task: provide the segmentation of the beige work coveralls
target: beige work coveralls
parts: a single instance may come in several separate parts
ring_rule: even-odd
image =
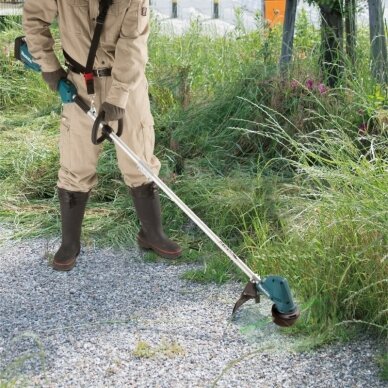
[[[113,0],[105,21],[93,69],[112,67],[112,75],[108,77],[95,78],[95,106],[98,112],[101,104],[105,101],[125,109],[124,128],[121,138],[137,155],[147,163],[157,176],[161,165],[154,153],[154,122],[150,109],[147,80],[145,76],[145,66],[148,59],[147,41],[149,33],[149,0]],[[61,66],[53,50],[54,42],[49,27],[56,17],[58,21],[62,48],[76,61],[85,67],[99,9],[99,0],[26,0],[24,5],[23,25],[29,50],[34,59],[41,67],[43,72],[57,71]],[[61,118],[59,147],[60,151],[60,166],[57,185],[65,190],[87,192],[97,183],[96,168],[101,145],[94,145],[91,141],[92,120],[74,103],[64,104]],[[147,178],[140,173],[132,161],[116,146],[118,164],[125,182],[129,186],[134,187],[147,183]],[[74,83],[80,96],[90,105],[91,97],[87,95],[84,76],[70,71],[67,78]]]

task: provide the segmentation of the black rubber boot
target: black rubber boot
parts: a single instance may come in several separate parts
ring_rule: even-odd
[[[68,271],[72,269],[76,263],[76,259],[80,252],[80,244],[81,228],[87,201],[89,196],[89,192],[76,192],[68,191],[58,187],[58,195],[60,203],[62,231],[62,242],[60,247],[54,256],[53,265],[53,269],[61,271]]]
[[[178,258],[181,254],[182,250],[179,245],[168,238],[164,233],[161,220],[161,211],[159,195],[157,186],[153,183],[154,182],[130,189],[136,211],[141,223],[141,228],[139,234],[138,232],[137,240],[140,247],[146,249],[151,249],[160,256],[165,258],[172,259]]]

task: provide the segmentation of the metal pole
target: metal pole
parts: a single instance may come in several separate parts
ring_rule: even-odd
[[[218,19],[219,17],[219,0],[214,0],[213,3],[213,18]]]
[[[287,72],[291,63],[293,50],[294,34],[296,14],[297,4],[297,0],[286,0],[285,16],[283,28],[283,32],[281,54],[279,64],[281,73],[285,75]]]
[[[178,9],[177,4],[178,0],[172,0],[172,18],[177,18],[178,16]]]

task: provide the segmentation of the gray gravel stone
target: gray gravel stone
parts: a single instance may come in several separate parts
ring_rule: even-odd
[[[144,260],[136,249],[120,250],[87,248],[83,250],[76,267],[68,273],[60,273],[52,270],[44,256],[47,241],[38,239],[20,242],[7,241],[0,248],[0,377],[9,381],[16,379],[19,385],[51,387],[250,387],[386,387],[379,379],[375,361],[378,345],[371,340],[364,339],[354,343],[333,345],[314,351],[297,353],[294,348],[299,339],[288,336],[271,322],[270,313],[271,304],[265,300],[259,305],[247,304],[234,319],[230,319],[231,310],[243,287],[240,283],[231,283],[220,286],[212,284],[197,284],[181,279],[182,273],[196,266],[192,264],[172,265],[166,262],[151,263]],[[2,235],[8,231],[0,228]]]

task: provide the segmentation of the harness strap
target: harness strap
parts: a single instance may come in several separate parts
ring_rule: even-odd
[[[91,45],[88,55],[87,62],[85,67],[77,62],[69,55],[63,50],[64,56],[67,62],[75,68],[79,73],[83,73],[87,89],[87,93],[92,96],[95,92],[94,87],[94,77],[95,73],[93,70],[94,63],[103,27],[109,8],[114,0],[100,0],[99,5],[100,11],[96,21],[96,27],[92,38]]]
[[[66,65],[69,70],[77,74],[84,74],[85,72],[85,68],[77,63],[77,62],[71,59],[68,59],[71,57],[68,57],[65,62]],[[111,76],[112,70],[112,68],[99,68],[97,69],[93,69],[93,75],[98,78]]]
[[[100,8],[100,12],[97,18],[96,23],[96,27],[93,36],[88,56],[84,75],[88,94],[94,94],[94,78],[93,69],[95,58],[99,43],[103,27],[107,14],[108,10],[112,3],[112,0],[100,0],[99,6]]]
[[[77,73],[82,73],[83,75],[86,71],[86,68],[75,60],[64,50],[63,51],[64,57],[67,63],[69,64],[75,69]]]

